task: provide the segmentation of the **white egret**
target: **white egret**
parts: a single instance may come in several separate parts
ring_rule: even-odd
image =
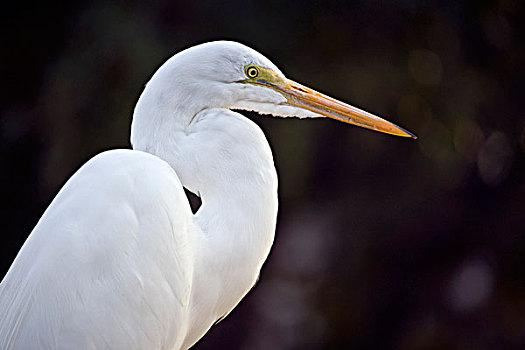
[[[251,110],[276,116],[327,117],[387,133],[408,137],[413,135],[389,122],[288,80],[269,60],[250,48],[234,42],[219,41],[196,46],[178,53],[161,66],[146,86],[135,108],[131,133],[132,150],[112,150],[97,155],[78,170],[58,193],[24,244],[0,286],[0,349],[187,349],[200,339],[215,322],[229,313],[254,285],[274,239],[277,209],[277,177],[270,148],[260,128],[232,109]],[[194,216],[182,186],[201,196],[202,205]]]

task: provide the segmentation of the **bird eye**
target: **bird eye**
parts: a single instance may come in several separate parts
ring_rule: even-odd
[[[248,68],[247,66],[246,72],[245,72],[248,78],[254,78],[258,76],[259,75],[259,71],[257,67],[253,66],[249,66]]]

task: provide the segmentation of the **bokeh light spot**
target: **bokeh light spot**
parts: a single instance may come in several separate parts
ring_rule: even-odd
[[[491,134],[484,143],[478,154],[478,168],[480,176],[487,185],[496,186],[502,183],[509,173],[511,167],[514,154],[507,136],[501,132],[496,131]]]
[[[469,312],[486,304],[493,290],[494,280],[494,273],[490,266],[483,260],[476,259],[466,262],[454,275],[449,286],[449,299],[451,307],[458,311]]]
[[[419,50],[414,50],[410,53],[408,61],[409,69],[412,76],[417,82],[427,85],[436,85],[440,83],[443,73],[443,69],[441,61],[438,55],[429,50],[423,49],[417,49]]]
[[[466,158],[470,161],[476,161],[479,150],[483,142],[484,138],[483,132],[477,123],[471,120],[467,119],[463,119],[458,126],[454,131],[454,145],[457,152]]]

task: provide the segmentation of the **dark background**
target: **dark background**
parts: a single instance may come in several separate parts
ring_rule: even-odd
[[[171,54],[195,44],[218,39],[238,40],[262,52],[294,80],[383,116],[419,135],[418,141],[380,134],[328,120],[280,119],[245,113],[263,128],[272,147],[280,179],[280,211],[275,245],[257,286],[231,314],[198,343],[195,349],[506,349],[525,347],[525,188],[524,1],[507,0],[486,2],[404,1],[303,2],[263,1],[179,2],[166,0],[149,2],[121,1],[7,3],[2,5],[0,55],[1,86],[0,105],[0,188],[2,197],[0,251],[0,276],[4,275],[20,247],[59,188],[86,160],[102,150],[129,146],[129,130],[134,104],[150,76]]]

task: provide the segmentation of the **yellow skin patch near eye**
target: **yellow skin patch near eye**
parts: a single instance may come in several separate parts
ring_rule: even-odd
[[[266,82],[271,83],[275,82],[276,80],[280,80],[284,82],[285,78],[283,76],[279,76],[277,73],[270,69],[262,67],[255,65],[249,65],[244,68],[244,71],[247,79],[240,82],[245,83],[253,83],[258,84],[257,80],[261,80]]]

